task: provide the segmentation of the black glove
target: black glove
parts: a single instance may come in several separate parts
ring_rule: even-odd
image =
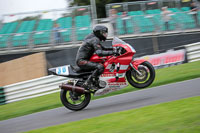
[[[120,55],[119,51],[120,53],[120,47],[113,47],[113,53],[115,56],[119,56]]]

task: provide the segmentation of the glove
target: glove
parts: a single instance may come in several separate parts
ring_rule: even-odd
[[[113,53],[115,56],[119,56],[120,55],[119,51],[120,47],[113,47]]]

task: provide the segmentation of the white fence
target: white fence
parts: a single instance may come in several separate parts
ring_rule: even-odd
[[[199,61],[200,59],[200,42],[196,42],[198,43],[188,44],[190,45],[185,45],[187,53],[188,62]]]
[[[21,100],[35,97],[44,95],[49,94],[60,91],[59,89],[59,85],[67,80],[67,78],[58,76],[50,75],[51,76],[47,76],[40,78],[31,80],[17,83],[16,84],[12,84],[7,86],[4,86],[4,90],[6,97],[6,103],[14,102],[17,101]]]
[[[4,90],[6,98],[6,103],[14,102],[17,101],[25,99],[31,98],[48,94],[60,91],[59,89],[59,85],[67,80],[67,78],[58,76],[57,76],[52,75],[48,76],[40,78],[27,81],[14,84],[2,87],[4,88]],[[187,53],[188,61],[191,62],[200,60],[200,42],[196,43],[190,44],[189,45],[185,45],[185,46]]]

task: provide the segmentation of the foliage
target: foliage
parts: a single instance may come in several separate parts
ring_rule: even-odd
[[[41,15],[36,15],[38,16],[30,16],[20,19],[16,20],[19,22],[25,21],[38,20],[41,18]]]

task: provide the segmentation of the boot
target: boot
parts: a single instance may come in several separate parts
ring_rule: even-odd
[[[90,75],[88,79],[84,82],[83,87],[87,89],[90,89],[91,88],[92,80],[92,75]]]
[[[85,82],[83,85],[83,87],[87,89],[98,90],[99,86],[98,88],[98,83],[99,83],[97,79],[98,79],[98,78],[91,76],[89,76],[89,77]]]
[[[91,89],[98,89],[98,87],[96,87],[95,81],[98,76],[98,70],[95,70],[89,77],[85,82],[83,85],[84,88]]]

